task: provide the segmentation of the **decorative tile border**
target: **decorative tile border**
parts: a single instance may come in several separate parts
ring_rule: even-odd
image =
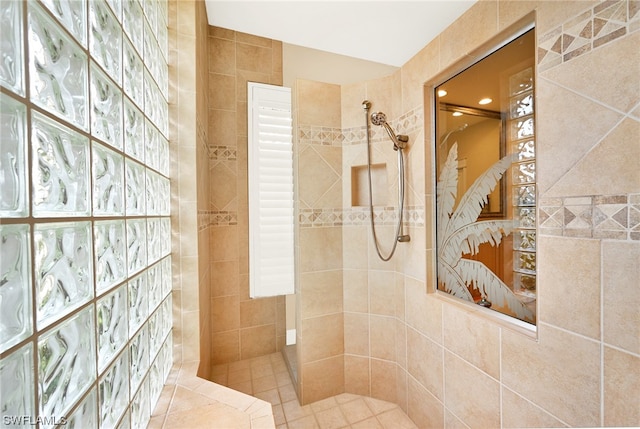
[[[311,126],[298,126],[298,143],[303,144],[307,144],[327,146],[334,146],[341,147],[344,137],[341,129],[329,127]]]
[[[560,26],[538,37],[538,70],[543,71],[568,61],[635,31],[640,29],[640,3],[635,0],[609,0],[600,3],[589,10],[565,22]]]
[[[298,211],[298,223],[301,228],[327,227],[336,226],[352,226],[369,225],[370,219],[369,207],[353,207],[346,209],[302,209]],[[374,220],[376,225],[387,226],[395,226],[397,221],[397,207],[378,207],[374,208]],[[408,226],[417,227],[423,227],[425,223],[424,220],[424,207],[418,206],[410,206],[405,208],[403,223]]]
[[[198,230],[200,231],[209,227],[218,226],[230,226],[238,224],[238,213],[235,211],[198,211]]]
[[[545,199],[540,202],[539,213],[540,232],[547,235],[618,240],[640,240],[640,194],[630,194],[628,195],[598,196],[570,197]]]
[[[399,134],[410,134],[418,130],[422,129],[424,117],[422,107],[417,107],[397,119],[389,122],[393,129]],[[359,127],[346,128],[342,130],[343,138],[343,145],[366,144],[366,125]],[[374,143],[387,140],[389,138],[382,127],[372,126],[370,129],[370,134],[371,142]]]
[[[237,161],[237,147],[221,146],[209,146],[209,159],[212,160]]]

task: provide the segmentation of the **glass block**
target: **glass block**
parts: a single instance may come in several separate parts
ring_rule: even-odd
[[[70,32],[83,47],[87,46],[86,40],[87,36],[87,21],[86,2],[74,0],[41,0],[45,6],[58,20],[62,26]]]
[[[136,162],[126,159],[125,163],[126,201],[126,212],[128,216],[137,215],[144,215],[146,211],[145,205],[146,197],[145,187],[146,181],[144,166]]]
[[[158,214],[165,216],[169,216],[170,214],[171,203],[170,186],[170,180],[164,177],[158,177],[157,181],[158,199],[158,206],[157,210]]]
[[[509,95],[510,97],[532,89],[534,84],[533,75],[533,68],[528,68],[513,75],[509,79]]]
[[[110,7],[118,19],[118,21],[120,21],[122,17],[122,0],[107,0]]]
[[[536,235],[535,231],[524,231],[520,230],[518,231],[514,231],[513,236],[513,248],[516,250],[536,251]]]
[[[30,225],[0,225],[0,353],[28,337],[33,332],[31,312],[31,282]]]
[[[168,177],[170,173],[170,153],[169,142],[164,136],[160,136],[158,148],[159,156],[159,164],[158,169],[160,173]]]
[[[127,286],[123,285],[113,292],[98,300],[96,307],[97,314],[98,368],[100,373],[111,361],[116,354],[125,347],[129,338],[128,334],[127,295]]]
[[[84,394],[96,379],[96,348],[93,306],[88,306],[84,310],[47,333],[38,339],[38,380],[40,404],[40,415],[47,416],[65,416],[67,412],[80,396]]]
[[[128,272],[130,276],[138,272],[147,266],[147,252],[146,245],[147,241],[146,234],[146,219],[127,219],[127,250]]]
[[[88,130],[88,58],[82,48],[54,23],[36,2],[29,2],[29,63],[31,100],[44,109],[70,122],[84,130]]]
[[[536,292],[536,276],[534,275],[515,272],[514,275],[514,290],[523,289],[529,291]]]
[[[127,99],[125,102],[124,116],[125,126],[124,136],[125,144],[124,152],[139,161],[144,163],[144,151],[145,147],[144,142],[144,126],[145,120],[141,111],[135,107]]]
[[[171,256],[169,256],[161,261],[162,277],[163,284],[162,287],[162,296],[165,297],[171,293],[172,287],[172,265]]]
[[[148,215],[160,215],[160,207],[162,196],[160,193],[160,176],[156,173],[149,169],[146,169],[146,209]]]
[[[525,118],[527,119],[515,120],[511,122],[511,132],[512,140],[517,140],[522,139],[529,138],[534,135],[534,122],[533,118]]]
[[[131,338],[145,321],[149,313],[147,279],[147,273],[145,272],[129,280],[128,285],[128,294],[129,298],[128,302],[129,308],[129,338]]]
[[[0,408],[3,419],[2,421],[3,427],[19,427],[23,425],[27,427],[29,425],[18,419],[36,415],[34,401],[34,390],[35,386],[34,375],[33,347],[32,343],[27,343],[19,349],[0,360]],[[13,416],[13,421],[4,419],[11,419]]]
[[[166,16],[162,11],[161,13],[163,14],[158,16],[158,23],[156,35],[160,52],[165,60],[164,59],[165,64],[168,57],[168,29]],[[158,6],[162,9],[162,4],[166,5],[166,2],[159,2]]]
[[[144,86],[143,84],[144,97],[145,113],[152,123],[158,127],[162,127],[162,103],[166,103],[163,98],[158,87],[149,73],[145,70],[144,75]]]
[[[172,327],[172,295],[170,295],[162,302],[162,311],[163,313],[161,335],[163,339],[168,335]]]
[[[147,426],[150,419],[149,383],[148,376],[144,381],[132,400],[131,407],[131,425],[132,429],[145,429]]]
[[[0,86],[4,87],[20,95],[24,96],[25,91],[23,63],[24,55],[22,29],[22,25],[15,25],[15,23],[22,23],[23,9],[23,2],[19,1],[0,1],[0,28],[2,28],[2,43],[0,43],[0,72]]]
[[[91,95],[92,99],[91,108],[91,127],[93,136],[118,149],[122,149],[123,142],[122,123],[122,94],[119,88],[93,63],[91,65]]]
[[[514,251],[513,260],[514,267],[514,271],[524,273],[535,274],[536,266],[536,253],[532,252]]]
[[[62,427],[66,429],[77,429],[94,428],[98,427],[97,408],[97,395],[96,390],[94,387],[79,406],[67,420],[66,424]]]
[[[127,275],[126,255],[125,225],[124,220],[111,220],[107,221],[95,221],[94,226],[95,266],[96,288],[97,293],[103,292],[125,280]]]
[[[99,380],[98,389],[99,394],[100,428],[111,428],[115,427],[118,421],[122,416],[126,410],[129,403],[129,362],[127,350],[125,350]]]
[[[529,160],[535,158],[535,140],[525,140],[523,141],[519,141],[515,143],[515,151],[517,154],[519,161],[524,161]]]
[[[63,125],[48,118],[38,112],[32,111],[32,175],[33,179],[32,190],[33,217],[86,216],[90,214],[89,189],[89,139]]]
[[[162,238],[161,231],[161,222],[160,218],[147,218],[147,234],[148,242],[147,246],[148,252],[148,263],[150,264],[154,263],[160,259],[161,255],[161,242]]]
[[[130,409],[127,409],[123,417],[119,423],[117,427],[117,429],[130,429],[131,427]]]
[[[149,327],[149,352],[151,358],[155,357],[159,350],[161,346],[163,341],[162,330],[163,325],[162,320],[163,314],[162,309],[160,306],[149,318],[147,324]]]
[[[150,404],[155,404],[159,398],[163,387],[163,368],[161,360],[161,353],[158,353],[158,355],[151,365],[149,372],[149,394]]]
[[[526,162],[526,163],[513,164],[513,183],[516,184],[529,183],[533,183],[536,181],[535,168],[535,162]]]
[[[125,39],[123,53],[124,71],[123,86],[124,92],[131,98],[138,107],[143,108],[143,75],[144,65],[139,55],[131,43]]]
[[[165,384],[171,371],[173,364],[173,357],[172,353],[173,349],[173,339],[170,333],[166,338],[166,339],[161,349],[161,354],[163,361],[163,375],[164,380]]]
[[[534,100],[532,92],[527,92],[529,93],[522,94],[512,98],[510,101],[510,118],[513,119],[520,118],[526,116],[533,115],[534,111],[534,105],[533,107]]]
[[[159,150],[161,135],[157,129],[150,121],[146,120],[145,123],[145,163],[147,166],[157,170],[159,169],[160,161],[160,154]]]
[[[131,391],[133,392],[138,389],[143,380],[144,376],[148,369],[150,364],[149,353],[149,342],[148,325],[145,325],[135,337],[131,340],[129,349],[130,353],[130,377]]]
[[[161,264],[157,264],[150,267],[147,271],[148,300],[149,310],[149,315],[153,312],[160,303],[162,299],[162,268]]]
[[[122,67],[121,63],[122,41],[122,31],[117,19],[104,0],[93,0],[89,2],[89,13],[90,25],[89,46],[92,58],[97,61],[112,79],[114,79],[119,85],[122,81]]]
[[[13,218],[24,217],[28,216],[28,199],[29,195],[27,181],[27,145],[26,118],[26,106],[0,92],[0,134],[2,138],[2,149],[0,153],[0,192],[0,217],[9,217]],[[7,2],[1,2],[3,8]]]
[[[150,27],[151,34],[155,34],[157,26],[157,9],[156,4],[160,2],[148,0],[143,0],[144,6],[144,14],[147,20]]]
[[[94,294],[93,279],[91,227],[91,222],[36,224],[34,228],[34,255],[37,325],[39,330],[68,314],[93,298]]]
[[[141,25],[143,18],[143,12],[142,7],[138,1],[124,1],[123,6],[123,28],[133,45],[139,54],[142,55],[143,51],[143,26]]]
[[[524,228],[536,228],[536,212],[535,208],[525,207],[516,207],[515,210],[516,217],[515,220],[515,227]]]
[[[168,256],[171,252],[171,219],[167,217],[161,219],[161,256]]]
[[[124,214],[124,163],[122,155],[115,152],[100,144],[93,142],[92,146],[93,160],[92,164],[93,190],[93,211],[95,216],[112,216]]]
[[[514,186],[514,201],[513,206],[532,207],[536,205],[536,189],[535,185],[529,185],[525,186]]]

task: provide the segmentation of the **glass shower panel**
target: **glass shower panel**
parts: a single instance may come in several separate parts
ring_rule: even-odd
[[[17,22],[22,22],[23,10],[23,2],[19,1],[0,1],[0,28],[2,28],[2,43],[0,43],[0,56],[3,60],[0,63],[0,85],[20,95],[24,95],[24,73],[23,69],[24,59],[24,55],[22,31],[22,26],[13,24]]]
[[[34,227],[34,235],[35,251],[34,255],[37,325],[39,331],[92,299],[94,295],[92,253],[91,222],[67,222],[63,223],[37,224]]]
[[[25,224],[18,225],[0,225],[0,277],[2,281],[0,285],[0,353],[28,337],[33,331],[31,312],[31,261],[29,237],[30,226]]]
[[[2,150],[0,154],[0,179],[4,185],[0,189],[0,216],[14,218],[26,217],[28,213],[27,154],[26,106],[4,94],[0,94],[0,134],[2,138]]]
[[[31,101],[46,110],[70,122],[83,130],[88,130],[88,59],[81,47],[54,23],[36,2],[28,2],[29,28],[29,65]]]
[[[67,127],[60,124],[33,110],[32,115],[32,173],[33,217],[88,216],[91,208],[89,200],[89,139]]]
[[[96,349],[94,315],[93,306],[89,306],[78,314],[41,337],[38,342],[38,378],[40,410],[40,416],[65,416],[71,407],[91,386],[96,379]]]

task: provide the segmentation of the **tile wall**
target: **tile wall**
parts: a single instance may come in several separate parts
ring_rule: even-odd
[[[201,196],[206,205],[199,207],[199,227],[210,246],[200,254],[201,271],[206,267],[208,279],[200,278],[209,286],[209,294],[200,297],[200,305],[208,307],[207,331],[202,331],[210,350],[210,364],[220,364],[269,354],[281,349],[285,342],[285,318],[284,297],[249,299],[248,264],[247,148],[247,81],[282,85],[282,43],[217,27],[208,27],[206,62],[208,85],[206,95],[208,102],[206,124],[206,145],[199,159],[208,163],[208,171],[202,180],[207,182],[208,195]]]

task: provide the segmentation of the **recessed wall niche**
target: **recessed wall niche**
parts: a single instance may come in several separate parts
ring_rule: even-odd
[[[369,206],[369,182],[368,169],[367,165],[351,166],[351,207]],[[374,206],[388,206],[388,201],[387,168],[386,163],[371,164],[371,174],[372,200]]]

